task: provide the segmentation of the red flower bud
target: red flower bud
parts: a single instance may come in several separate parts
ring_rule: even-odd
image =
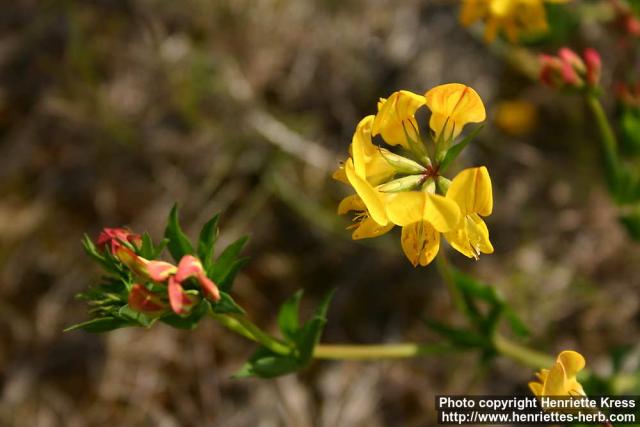
[[[115,255],[118,259],[136,274],[143,277],[147,278],[149,277],[149,273],[148,269],[149,261],[139,256],[134,252],[130,249],[124,246],[119,246],[116,250]]]
[[[214,282],[207,277],[201,262],[195,257],[191,255],[186,255],[180,260],[175,277],[177,281],[182,282],[192,277],[196,278],[201,286],[203,291],[207,297],[215,301],[220,300],[220,294],[218,289]]]
[[[96,241],[96,244],[100,250],[104,250],[108,246],[111,253],[115,254],[116,250],[123,245],[124,242],[128,242],[137,247],[141,246],[141,239],[140,235],[132,233],[131,231],[125,228],[104,228],[100,233]]]
[[[159,314],[166,310],[167,307],[160,297],[149,290],[145,287],[139,284],[134,284],[129,294],[128,300],[128,304],[132,309],[143,313],[152,314]]]
[[[187,294],[182,287],[179,281],[174,276],[170,276],[168,282],[168,294],[171,307],[174,312],[180,315],[188,313],[197,302],[197,298],[195,296]]]
[[[595,49],[591,48],[586,48],[583,54],[586,64],[586,78],[589,85],[593,86],[597,86],[600,80],[602,64],[600,55]]]
[[[153,281],[158,282],[163,282],[167,280],[170,275],[175,274],[177,268],[173,265],[167,262],[163,261],[149,261],[147,267],[148,275]]]

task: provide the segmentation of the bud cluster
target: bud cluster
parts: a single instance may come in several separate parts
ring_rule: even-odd
[[[540,55],[540,80],[544,83],[555,88],[571,88],[580,90],[598,88],[601,75],[601,59],[599,54],[595,49],[589,48],[584,50],[582,57],[567,47],[559,49],[557,56],[547,55]]]
[[[175,314],[186,315],[199,301],[198,288],[188,291],[190,279],[194,279],[205,297],[212,301],[220,301],[220,293],[215,283],[208,278],[200,260],[192,255],[184,255],[177,266],[165,261],[146,259],[137,253],[141,247],[141,236],[123,228],[105,228],[100,234],[95,245],[104,253],[108,253],[130,270],[135,282],[131,287],[128,298],[128,306],[137,311],[151,315],[157,315],[165,312],[170,308]]]

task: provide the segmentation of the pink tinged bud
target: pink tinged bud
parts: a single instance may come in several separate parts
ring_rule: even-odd
[[[192,277],[197,279],[205,295],[210,299],[217,301],[220,299],[220,294],[218,289],[214,282],[208,278],[200,261],[195,256],[187,255],[180,260],[175,277],[177,281],[182,282]]]
[[[167,280],[170,275],[174,274],[177,270],[175,266],[167,262],[161,261],[150,261],[147,266],[148,275],[153,281],[158,282],[163,282]]]
[[[139,284],[134,284],[128,298],[128,304],[132,309],[142,313],[153,314],[159,314],[165,310],[166,306],[160,298],[159,296],[153,293],[145,287]]]
[[[115,255],[118,259],[135,273],[142,276],[148,277],[149,273],[148,268],[149,261],[145,259],[140,257],[136,254],[130,249],[123,246],[117,248]]]
[[[624,21],[624,25],[627,32],[629,34],[633,36],[640,36],[640,22],[637,18],[632,15],[629,15],[625,17]]]
[[[199,260],[195,257],[191,255],[184,255],[179,263],[176,274],[176,278],[180,283],[191,277],[196,277],[200,274],[204,272],[203,266]]]
[[[114,255],[118,248],[122,246],[123,242],[128,242],[139,248],[141,244],[141,238],[139,234],[134,234],[129,230],[125,228],[104,228],[99,235],[96,241],[96,244],[100,250],[104,250],[107,245],[111,253]]]
[[[595,49],[591,48],[586,48],[583,55],[585,59],[586,65],[586,74],[587,82],[592,86],[597,86],[599,82],[601,74],[602,65],[601,58],[599,54]]]
[[[197,299],[195,296],[187,294],[182,287],[179,281],[174,276],[170,276],[168,282],[168,291],[169,301],[172,309],[175,313],[180,315],[187,314],[196,303]]]
[[[569,63],[565,62],[562,67],[562,78],[564,83],[568,85],[577,87],[581,85],[582,81],[576,72],[576,70]]]
[[[560,49],[558,53],[559,58],[564,62],[569,64],[576,72],[580,74],[584,74],[586,70],[585,64],[579,56],[575,52],[570,49],[565,47]]]
[[[198,280],[201,286],[206,297],[212,300],[217,301],[221,298],[219,290],[215,283],[211,280],[204,274],[198,275]]]
[[[548,55],[543,54],[539,56],[540,67],[540,74],[539,79],[545,84],[552,87],[556,87],[560,86],[561,82],[560,73],[561,75],[562,62],[558,58]]]

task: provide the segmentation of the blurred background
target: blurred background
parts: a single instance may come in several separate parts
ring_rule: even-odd
[[[256,347],[208,320],[193,331],[180,331],[161,324],[149,330],[125,329],[101,336],[61,330],[88,317],[85,304],[73,296],[99,280],[100,271],[84,254],[80,242],[83,232],[95,237],[103,226],[127,226],[160,239],[171,204],[179,202],[185,229],[193,236],[211,215],[222,211],[221,240],[224,245],[243,234],[252,235],[246,253],[252,260],[236,281],[234,296],[257,323],[273,331],[277,306],[298,288],[305,289],[304,311],[308,313],[331,287],[338,287],[323,340],[332,344],[438,340],[421,322],[424,317],[460,323],[434,266],[414,269],[401,253],[398,232],[370,241],[352,242],[347,219],[336,216],[337,202],[350,191],[330,175],[345,156],[357,122],[375,111],[377,99],[402,88],[421,93],[438,84],[457,81],[475,87],[487,106],[488,124],[455,167],[487,165],[493,179],[495,210],[488,223],[496,252],[476,262],[451,252],[452,263],[498,288],[532,331],[528,344],[550,354],[570,347],[581,352],[595,371],[607,374],[613,349],[637,345],[639,331],[640,249],[626,234],[603,184],[595,130],[579,96],[562,96],[531,79],[533,53],[555,51],[560,45],[595,46],[603,53],[605,94],[623,54],[604,1],[584,1],[556,7],[553,33],[518,50],[502,41],[486,46],[480,27],[464,28],[458,22],[459,2],[430,0],[231,0],[51,1],[17,0],[3,5],[0,30],[0,426],[265,426],[422,426],[435,424],[435,394],[526,394],[533,371],[504,358],[483,366],[475,352],[408,360],[369,362],[315,362],[309,370],[272,381],[229,379]],[[605,95],[612,116],[612,94]]]

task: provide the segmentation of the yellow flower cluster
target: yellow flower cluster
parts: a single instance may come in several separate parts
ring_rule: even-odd
[[[545,9],[545,3],[565,3],[571,0],[463,0],[460,16],[460,21],[464,26],[468,26],[478,21],[484,22],[485,28],[485,40],[490,43],[495,39],[499,32],[503,31],[510,42],[514,43],[518,40],[520,33],[544,33],[548,31],[548,27]]]
[[[562,351],[558,356],[555,364],[549,369],[543,369],[536,374],[539,381],[533,381],[529,383],[529,387],[536,397],[541,397],[545,396],[558,397],[577,397],[586,395],[582,386],[577,379],[577,375],[585,366],[585,359],[581,354],[574,351]]]
[[[439,252],[441,233],[455,249],[468,257],[477,259],[480,253],[492,253],[493,249],[486,224],[482,218],[491,214],[493,206],[491,181],[486,167],[479,167],[463,170],[451,181],[440,174],[440,163],[466,124],[482,122],[486,117],[484,105],[475,90],[462,84],[454,83],[438,86],[421,95],[406,91],[395,92],[387,99],[380,99],[377,114],[365,117],[357,126],[350,148],[350,156],[334,174],[334,178],[352,186],[356,193],[342,200],[338,208],[339,215],[355,210],[352,238],[357,239],[377,237],[389,231],[396,225],[402,227],[401,243],[404,253],[414,266],[429,264]],[[432,112],[429,123],[432,144],[428,146],[423,141],[415,115],[417,110],[424,105]],[[401,155],[374,144],[372,138],[379,135],[389,145],[397,147]]]

